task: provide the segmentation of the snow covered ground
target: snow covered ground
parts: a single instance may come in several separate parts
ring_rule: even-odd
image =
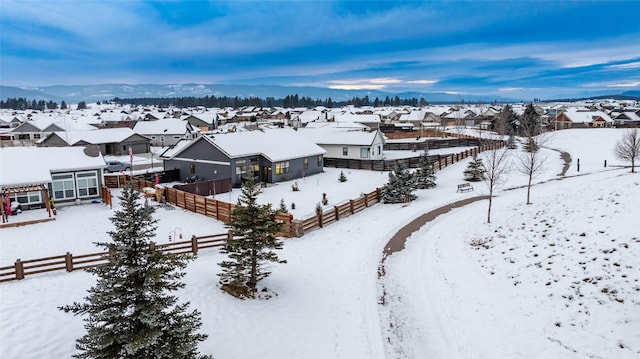
[[[558,152],[543,149],[549,160],[532,191],[532,205],[526,205],[525,177],[514,172],[493,202],[492,224],[486,224],[486,200],[453,211],[428,223],[410,237],[406,249],[385,259],[386,275],[379,281],[377,272],[386,243],[397,231],[419,215],[453,201],[487,193],[486,186],[476,182],[474,192],[456,193],[456,185],[461,183],[467,160],[439,171],[436,189],[417,191],[418,199],[407,206],[379,204],[324,228],[287,241],[281,255],[289,263],[274,266],[272,275],[263,283],[279,295],[267,301],[240,301],[221,292],[217,285],[218,262],[224,258],[215,249],[202,251],[188,267],[181,298],[202,312],[203,329],[210,336],[200,347],[202,352],[214,354],[216,358],[412,358],[600,357],[637,358],[640,354],[640,229],[637,220],[640,210],[640,176],[618,167],[611,151],[622,134],[622,130],[560,130],[552,136],[548,147],[569,152],[574,161],[564,179],[555,181],[563,166]],[[56,310],[58,306],[81,300],[95,279],[85,272],[34,274],[24,280],[0,284],[0,358],[69,358],[74,352],[75,340],[84,333],[82,319]],[[85,253],[97,250],[91,242],[106,239],[113,210],[100,203],[60,209],[56,222],[0,230],[0,266],[9,265],[17,258],[25,259],[66,253]],[[296,218],[311,212],[326,192],[332,206],[386,183],[387,173],[345,170],[348,182],[338,183],[339,170],[327,168],[325,173],[299,180],[300,192],[291,192],[291,182],[265,188],[261,201],[296,203]],[[168,234],[182,233],[186,236],[225,232],[221,223],[185,211],[159,208],[154,216],[159,219],[158,242],[168,241]],[[235,202],[237,191],[219,198]],[[384,284],[386,306],[378,304]],[[574,166],[580,157],[581,169]]]

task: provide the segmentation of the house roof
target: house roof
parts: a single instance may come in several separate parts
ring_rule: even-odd
[[[182,135],[193,130],[190,124],[186,121],[170,118],[166,119],[161,119],[153,121],[138,121],[133,128],[135,132],[143,135],[152,134]]]
[[[121,142],[138,133],[129,128],[110,128],[106,129],[102,129],[89,131],[58,131],[53,133],[70,145],[73,145],[81,141],[91,144],[99,144],[108,143]],[[39,143],[43,142],[47,139],[40,139]]]
[[[605,113],[601,111],[587,111],[581,110],[574,108],[570,108],[562,113],[565,117],[576,123],[588,123],[592,122],[598,118],[602,118],[605,122],[613,122],[613,120]]]
[[[321,145],[346,145],[369,146],[373,144],[379,132],[377,131],[368,132],[368,131],[327,127],[322,128],[304,128],[299,130],[300,133],[315,143]]]
[[[94,157],[87,155],[83,147],[5,147],[0,149],[0,184],[4,186],[11,185],[23,185],[37,183],[47,183],[51,181],[51,172],[55,172],[101,168],[105,166],[105,162],[101,154]]]
[[[319,155],[323,155],[326,151],[293,129],[285,128],[283,129],[272,129],[226,133],[210,135],[202,135],[198,139],[177,144],[172,151],[167,151],[161,156],[164,158],[172,158],[178,155],[183,151],[198,141],[206,141],[215,146],[223,152],[230,158],[238,158],[255,155],[261,155],[273,162],[283,161],[298,158]]]

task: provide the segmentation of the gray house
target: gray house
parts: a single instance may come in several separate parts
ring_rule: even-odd
[[[241,186],[243,180],[248,174],[252,174],[261,182],[272,183],[291,180],[318,173],[323,172],[323,158],[325,150],[297,132],[291,129],[285,128],[210,135],[203,135],[194,140],[182,141],[172,148],[164,152],[161,157],[164,161],[164,170],[179,169],[181,178],[185,179],[195,176],[201,180],[210,180],[230,178],[232,185],[236,187]]]
[[[109,128],[89,131],[65,131],[55,132],[37,142],[38,146],[45,147],[79,146],[92,147],[99,151],[104,155],[122,156],[127,154],[130,145],[134,154],[143,153],[148,153],[150,148],[150,139],[137,133],[131,129],[127,128]]]

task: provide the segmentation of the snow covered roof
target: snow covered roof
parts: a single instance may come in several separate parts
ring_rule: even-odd
[[[2,147],[0,151],[0,184],[5,186],[10,185],[22,185],[38,183],[47,183],[51,181],[51,172],[55,172],[101,168],[105,166],[105,162],[101,154],[94,157],[87,155],[83,147]]]
[[[54,132],[57,136],[66,141],[69,145],[73,145],[81,141],[91,144],[100,144],[112,142],[121,142],[138,133],[129,128],[108,128],[106,129],[102,129],[90,131],[58,131]],[[45,139],[43,139],[38,142],[41,142]]]
[[[153,121],[138,121],[133,129],[136,133],[143,134],[179,134],[181,135],[191,131],[192,130],[191,126],[188,122],[177,119],[171,118],[166,119],[161,119]]]
[[[165,158],[170,158],[177,155],[197,141],[205,140],[217,147],[222,151],[230,158],[238,158],[255,155],[261,155],[273,162],[283,161],[298,158],[319,155],[323,155],[326,151],[293,129],[287,128],[279,129],[271,129],[217,134],[213,135],[203,135],[197,139],[184,144],[179,145],[177,150],[170,152],[166,152],[161,156]]]
[[[334,116],[334,120],[337,122],[347,122],[370,123],[377,123],[381,122],[379,115],[375,114],[356,114],[348,113],[340,114],[336,113]]]
[[[325,127],[321,128],[304,128],[297,131],[315,143],[321,145],[348,145],[369,146],[373,144],[379,131],[374,131],[370,132],[361,130],[355,130],[336,128]]]
[[[601,118],[606,122],[613,122],[610,116],[605,113],[601,111],[586,111],[581,109],[573,108],[568,108],[563,114],[573,122],[580,123],[588,123],[592,122],[596,119]]]

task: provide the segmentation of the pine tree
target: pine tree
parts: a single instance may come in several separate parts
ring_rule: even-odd
[[[338,179],[340,183],[341,182],[345,182],[347,181],[347,177],[344,175],[343,171],[341,171]]]
[[[383,203],[404,203],[412,201],[418,197],[413,194],[415,190],[415,183],[412,174],[407,169],[402,162],[397,162],[394,167],[393,171],[389,171],[389,182],[383,187],[382,196]]]
[[[435,180],[436,181],[435,171],[432,164],[429,160],[428,156],[428,152],[426,149],[421,155],[419,159],[419,166],[415,173],[415,187],[418,189],[428,189],[436,186]]]
[[[275,236],[282,230],[283,225],[275,219],[277,212],[272,209],[271,204],[261,205],[257,204],[257,198],[260,192],[259,186],[255,186],[255,178],[250,175],[244,184],[236,206],[232,210],[231,219],[227,226],[232,235],[222,248],[221,252],[228,255],[229,259],[219,263],[223,270],[219,275],[222,289],[235,296],[242,298],[256,298],[257,286],[259,281],[268,277],[271,273],[267,266],[268,262],[286,263],[285,259],[280,261],[275,251],[282,249],[283,242]]]
[[[466,180],[474,182],[484,180],[486,176],[484,166],[483,168],[482,160],[475,154],[473,158],[468,165],[464,172],[463,172]]]
[[[184,283],[179,281],[183,276],[189,258],[184,255],[176,255],[163,252],[153,242],[157,221],[152,218],[153,208],[139,203],[139,193],[127,186],[119,197],[123,208],[115,213],[111,219],[116,229],[108,234],[113,238],[111,243],[96,243],[109,249],[108,263],[87,270],[98,276],[97,284],[90,289],[85,303],[76,303],[59,309],[79,315],[88,315],[84,320],[87,333],[77,341],[76,348],[80,351],[73,357],[80,358],[193,358],[202,357],[197,350],[198,343],[208,336],[195,332],[201,327],[200,313],[196,311],[187,312],[189,303],[177,304],[178,297],[169,293],[184,287]]]
[[[284,199],[281,199],[278,210],[279,213],[288,213],[288,210],[286,205],[284,201]]]

